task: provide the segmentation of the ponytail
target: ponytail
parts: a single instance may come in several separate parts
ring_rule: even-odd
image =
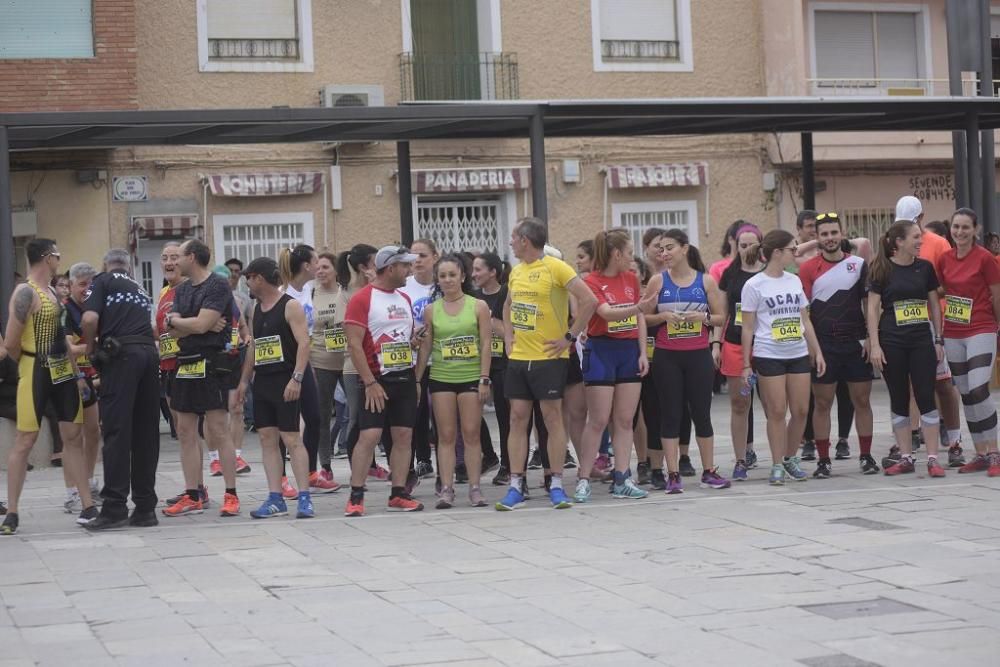
[[[286,248],[282,249],[279,255],[278,262],[282,283],[288,285],[301,270],[303,265],[310,261],[314,252],[314,248],[308,245],[300,244],[291,249]]]
[[[478,258],[482,260],[489,269],[495,272],[497,282],[502,285],[506,284],[509,276],[510,268],[509,263],[499,257],[496,253],[487,252],[479,255]]]
[[[757,243],[750,247],[752,262],[755,265],[760,259],[760,251],[762,239],[762,235],[760,229],[754,224],[739,221],[743,224],[738,228],[733,236],[733,259],[724,271],[722,275],[722,280],[727,282],[734,279],[743,268],[743,257],[738,245],[739,237],[745,233],[751,233],[755,235],[757,239]]]
[[[878,252],[869,269],[869,276],[870,284],[882,287],[886,284],[892,268],[890,258],[895,254],[897,242],[904,239],[916,222],[909,220],[898,220],[889,227],[879,240],[878,247]]]
[[[677,242],[681,245],[687,247],[687,261],[690,267],[698,272],[705,273],[705,267],[699,251],[697,247],[690,244],[687,234],[678,229],[669,229],[662,234],[663,237],[669,238]]]
[[[632,237],[625,229],[616,228],[598,233],[592,243],[592,263],[594,271],[602,271],[608,268],[611,260],[611,254],[615,250],[625,253]],[[580,247],[584,247],[581,242]]]
[[[370,262],[372,257],[377,254],[377,249],[372,246],[365,244],[357,244],[347,251],[342,252],[337,261],[337,279],[339,284],[346,290],[351,283],[355,281],[360,273],[360,267]]]

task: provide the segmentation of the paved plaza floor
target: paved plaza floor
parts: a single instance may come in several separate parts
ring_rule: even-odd
[[[860,475],[854,461],[835,462],[833,478],[770,488],[766,482],[766,448],[758,435],[762,463],[749,481],[723,491],[701,490],[692,479],[681,497],[655,493],[643,501],[613,500],[598,483],[591,503],[560,512],[550,509],[534,472],[532,501],[512,514],[464,506],[465,487],[454,510],[387,515],[388,484],[369,483],[367,518],[343,518],[345,493],[315,497],[317,519],[252,521],[247,514],[266,494],[256,436],[249,436],[245,453],[255,470],[240,480],[243,516],[224,520],[216,515],[223,482],[210,479],[213,509],[202,515],[161,520],[159,527],[89,535],[61,511],[62,479],[58,469],[29,474],[18,535],[0,540],[0,665],[419,665],[629,665],[888,667],[999,665],[1000,654],[1000,479],[950,472],[945,480],[932,480],[920,473],[899,478]],[[183,488],[176,442],[164,435],[159,480],[161,496]],[[731,471],[727,397],[715,401],[716,453],[724,473]],[[888,450],[887,397],[880,387],[876,393],[876,458]],[[414,495],[433,506],[433,480],[425,480]],[[505,489],[486,486],[489,501],[498,500]],[[346,479],[345,462],[337,461],[336,477]]]

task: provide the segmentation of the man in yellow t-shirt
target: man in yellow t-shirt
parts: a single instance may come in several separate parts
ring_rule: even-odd
[[[510,403],[510,430],[508,443],[511,465],[510,488],[506,496],[495,507],[502,511],[515,509],[525,502],[520,486],[527,458],[527,432],[533,401],[538,401],[548,433],[549,461],[563,461],[566,455],[567,437],[563,423],[561,403],[569,360],[569,348],[587,325],[597,305],[596,297],[567,263],[544,254],[548,228],[540,219],[522,218],[514,228],[511,238],[512,252],[521,262],[513,268],[508,284],[508,294],[504,309],[507,348],[510,352],[505,379],[505,391]],[[562,486],[561,473],[553,470],[550,498],[554,507],[560,509],[571,506]],[[573,325],[568,327],[570,295],[576,300]]]

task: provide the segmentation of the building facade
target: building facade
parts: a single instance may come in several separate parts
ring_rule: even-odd
[[[764,0],[69,0],[45,4],[13,0],[0,7],[0,42],[0,91],[0,111],[82,109],[187,109],[379,105],[424,100],[482,100],[763,96],[864,92],[918,94],[946,76],[943,0],[918,5]],[[95,262],[109,246],[129,246],[135,253],[138,273],[151,288],[159,282],[157,257],[164,238],[202,237],[219,260],[271,255],[299,241],[338,252],[360,241],[376,245],[400,239],[394,144],[342,142],[277,145],[130,147],[81,151],[14,154],[15,235],[22,240],[33,234],[61,239],[64,257]],[[682,228],[708,259],[716,257],[726,226],[738,217],[767,227],[788,226],[800,204],[797,137],[709,136],[567,139],[545,141],[549,224],[553,244],[572,255],[578,242],[612,226],[626,226],[638,237],[649,226]],[[414,237],[431,237],[444,249],[489,249],[507,255],[510,224],[531,211],[528,140],[443,141],[412,142]],[[951,136],[912,138],[877,135],[816,135],[821,208],[884,209],[907,192],[947,193]],[[866,15],[871,28],[872,72],[854,60],[828,62],[830,35],[849,34],[860,44]],[[878,51],[875,35],[905,41],[907,25],[914,29],[917,69],[905,70],[905,54]]]

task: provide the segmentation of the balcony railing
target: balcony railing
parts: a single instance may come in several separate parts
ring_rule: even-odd
[[[439,53],[406,53],[399,54],[402,101],[425,100],[508,100],[519,99],[518,63],[516,53],[482,53],[466,55]]]
[[[294,38],[257,39],[240,38],[209,38],[209,55],[211,59],[267,60],[299,60],[299,40]]]
[[[603,61],[652,61],[679,60],[679,43],[675,41],[651,40],[601,40],[601,53]]]
[[[858,79],[814,78],[807,80],[812,95],[827,96],[951,96],[949,79]],[[962,81],[962,95],[973,96],[978,93],[978,79],[969,78]],[[993,80],[994,96],[1000,89],[1000,80]]]

